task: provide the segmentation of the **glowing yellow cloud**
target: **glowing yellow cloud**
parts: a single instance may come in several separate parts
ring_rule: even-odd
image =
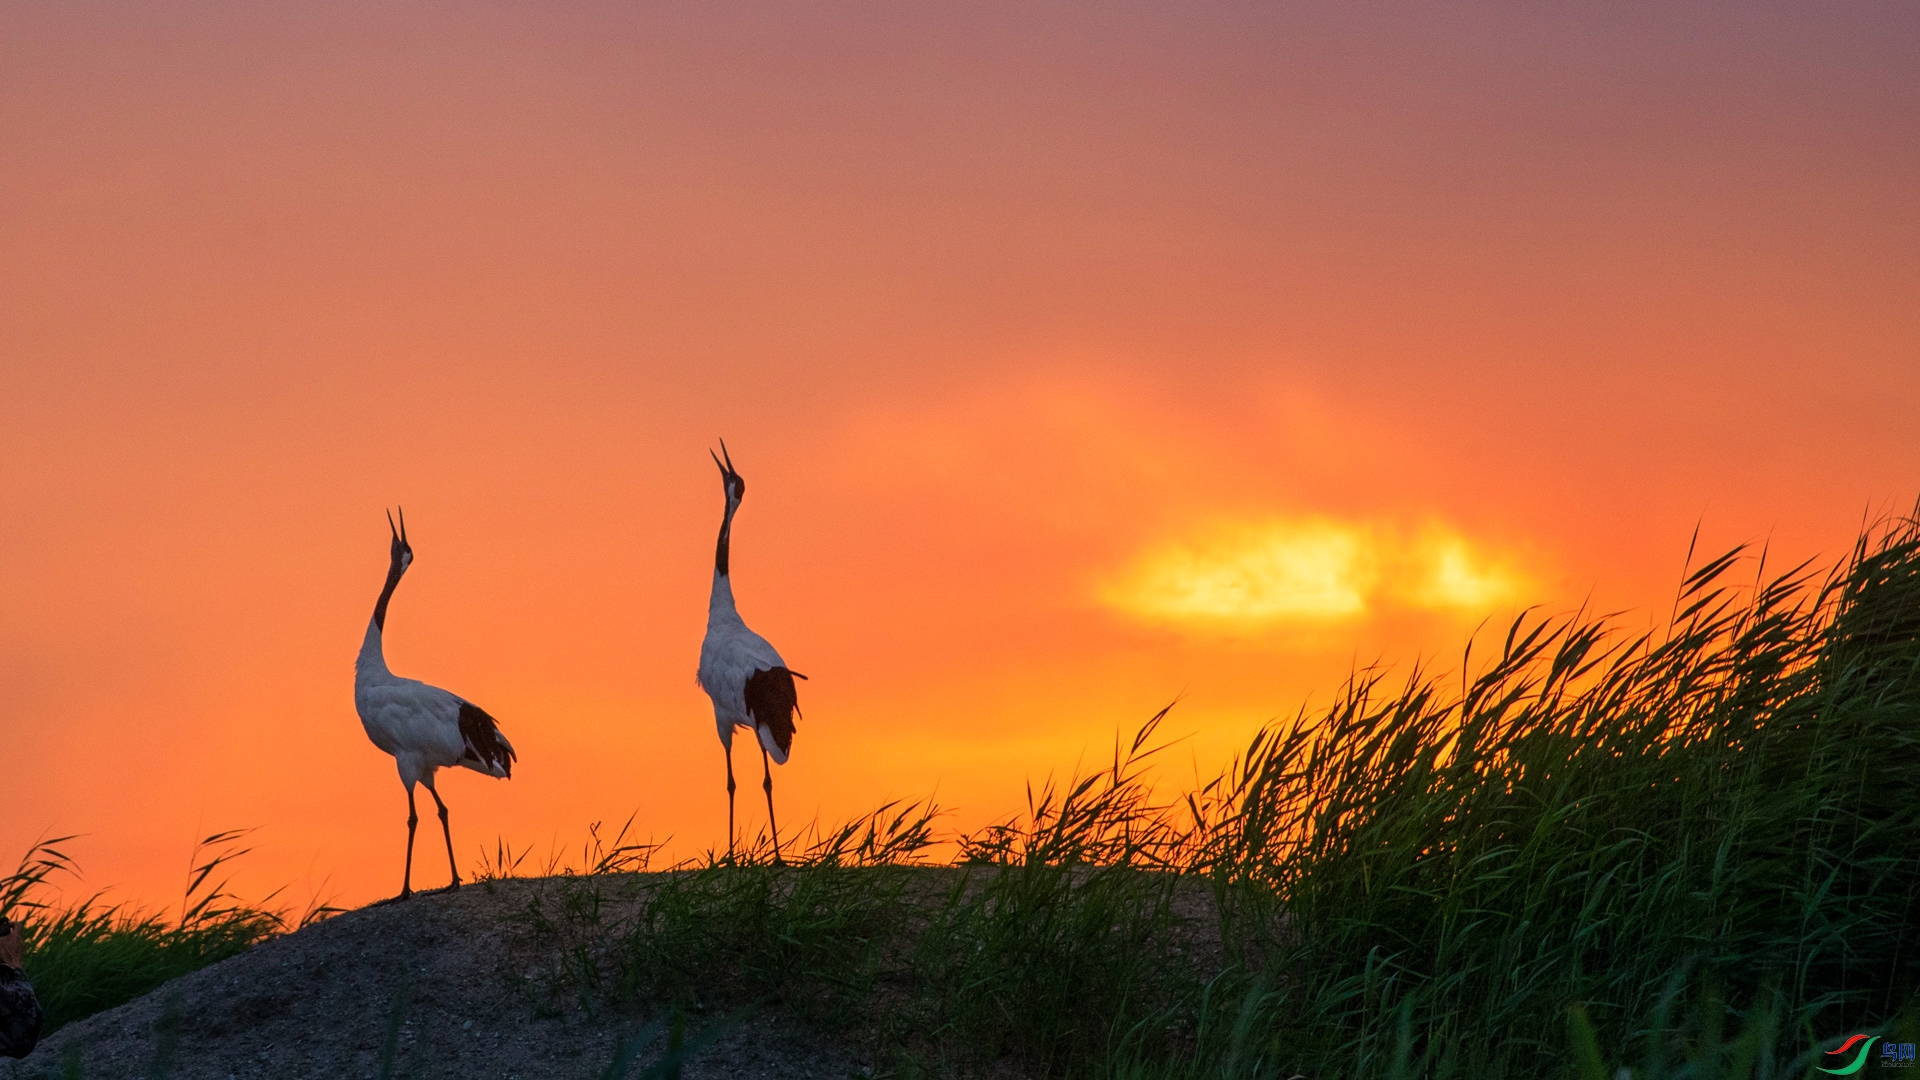
[[[1326,521],[1223,526],[1198,544],[1173,544],[1149,553],[1126,579],[1105,590],[1103,598],[1112,605],[1141,616],[1159,620],[1257,622],[1342,619],[1364,614],[1376,574],[1370,540],[1363,530]]]
[[[1451,610],[1477,616],[1497,607],[1520,600],[1527,585],[1523,578],[1508,566],[1498,564],[1474,549],[1467,539],[1438,527],[1429,527],[1408,553],[1410,562],[1404,595],[1407,601],[1420,608]]]
[[[1297,622],[1326,622],[1357,618],[1382,605],[1479,616],[1520,599],[1528,584],[1509,564],[1487,554],[1465,536],[1435,523],[1414,532],[1392,526],[1311,519],[1218,525],[1193,540],[1166,544],[1146,552],[1127,573],[1101,590],[1101,599],[1113,607],[1145,620],[1198,626],[1232,624],[1247,626]]]

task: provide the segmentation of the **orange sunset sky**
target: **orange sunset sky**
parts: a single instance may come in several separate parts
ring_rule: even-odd
[[[964,827],[1017,809],[1027,780],[1104,758],[1114,737],[1177,696],[1173,781],[1211,771],[1262,722],[1327,700],[1356,660],[1455,666],[1466,634],[1527,604],[1624,610],[1641,624],[1667,609],[1695,523],[1706,547],[1770,540],[1777,557],[1838,556],[1866,514],[1910,506],[1920,483],[1920,9],[1904,2],[1831,4],[606,4],[6,3],[0,21],[0,865],[43,834],[75,833],[88,887],[151,905],[176,903],[196,835],[257,825],[239,887],[360,903],[398,891],[406,804],[391,761],[368,742],[352,709],[352,663],[387,565],[386,507],[404,504],[417,557],[388,620],[389,663],[487,707],[521,753],[512,781],[442,774],[463,865],[503,837],[518,847],[577,846],[589,821],[626,819],[682,856],[724,841],[723,769],[708,702],[693,681],[723,493],[706,451],[723,435],[750,488],[733,537],[741,611],[809,680],[793,759],[775,777],[784,824],[844,818],[894,797],[936,794]],[[759,828],[758,763],[740,754],[742,825]],[[423,831],[415,885],[444,882],[437,837]]]

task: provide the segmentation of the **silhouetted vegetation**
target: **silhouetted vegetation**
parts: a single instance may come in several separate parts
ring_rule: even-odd
[[[265,906],[242,902],[228,892],[221,870],[248,851],[238,846],[245,832],[231,831],[211,835],[196,845],[181,915],[176,920],[142,909],[103,903],[98,894],[60,906],[46,899],[52,879],[68,876],[79,879],[78,867],[64,849],[75,837],[59,837],[34,844],[13,873],[0,878],[0,910],[22,925],[27,948],[24,970],[46,1013],[46,1035],[72,1021],[140,997],[170,980],[241,952],[289,927],[289,914]],[[326,917],[336,910],[321,904],[308,910],[298,925]]]

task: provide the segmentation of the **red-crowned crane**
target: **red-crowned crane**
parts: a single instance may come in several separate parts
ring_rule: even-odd
[[[731,524],[744,496],[745,482],[734,469],[722,439],[721,455],[712,455],[722,474],[726,505],[718,539],[707,626],[697,674],[698,683],[712,699],[719,738],[726,752],[729,808],[728,853],[733,856],[735,782],[730,758],[735,727],[754,730],[763,753],[763,789],[766,795],[776,865],[782,860],[774,814],[770,763],[784,764],[788,759],[799,711],[794,679],[806,677],[790,670],[770,643],[747,627],[737,611],[729,577],[729,541]]]
[[[413,558],[402,513],[397,530],[388,514],[391,535],[390,568],[356,662],[355,705],[368,736],[378,748],[394,757],[409,803],[406,867],[398,900],[410,897],[411,859],[417,823],[414,795],[415,783],[424,784],[435,800],[446,841],[451,873],[450,891],[460,884],[451,841],[448,810],[435,789],[434,772],[443,767],[461,766],[499,778],[509,778],[516,754],[489,713],[448,691],[390,673],[384,658],[382,640],[388,602]]]

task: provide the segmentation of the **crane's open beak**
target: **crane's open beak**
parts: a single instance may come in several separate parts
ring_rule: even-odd
[[[404,507],[399,508],[399,538],[403,544],[408,544],[408,541],[404,517]]]
[[[393,515],[391,511],[386,511],[389,522],[391,537],[396,541],[400,541],[400,534],[394,523]]]
[[[403,507],[400,511],[399,526],[396,528],[392,511],[387,512],[390,529],[394,540],[404,546],[409,547],[404,520],[404,512]]]
[[[726,450],[724,440],[720,440],[721,444],[721,455],[714,455],[710,449],[710,454],[726,480],[732,480],[738,478],[738,474],[732,465],[729,455]]]

